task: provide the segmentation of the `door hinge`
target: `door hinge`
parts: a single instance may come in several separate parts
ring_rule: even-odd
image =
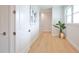
[[[15,12],[17,11],[13,10],[13,14],[17,13]]]

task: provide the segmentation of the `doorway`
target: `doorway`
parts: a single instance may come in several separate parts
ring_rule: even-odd
[[[52,32],[52,8],[47,8],[45,9],[41,9],[40,12],[40,23],[39,21],[40,25],[40,32]]]

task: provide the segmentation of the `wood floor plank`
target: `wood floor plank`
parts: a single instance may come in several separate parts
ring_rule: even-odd
[[[57,53],[65,53],[70,52],[68,53],[73,52],[77,52],[77,50],[69,43],[67,39],[61,39],[57,37],[53,37],[51,33],[47,32],[42,32],[44,33],[41,33],[39,37],[32,45],[29,51],[29,53],[34,53],[32,52],[37,53],[54,53],[52,52]]]

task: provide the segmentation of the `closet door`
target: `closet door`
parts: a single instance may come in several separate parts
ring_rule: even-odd
[[[1,5],[0,6],[0,53],[3,52],[1,53],[5,52],[3,53],[8,52],[9,52],[10,45],[9,47],[10,44],[9,43],[9,6],[5,5],[7,6],[3,5],[5,6]]]

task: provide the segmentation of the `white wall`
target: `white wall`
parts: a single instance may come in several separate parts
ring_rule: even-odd
[[[53,36],[57,36],[59,32],[59,30],[53,26],[54,25],[60,20],[62,20],[63,22],[64,18],[64,13],[63,6],[53,6],[52,8],[52,34]]]
[[[79,29],[79,24],[67,24],[66,29],[66,34],[67,38],[72,45],[76,48],[77,48],[78,52],[79,50],[79,31],[78,33]]]
[[[39,19],[37,16],[37,20],[36,18],[37,22],[35,24],[31,24],[30,19],[31,21],[30,14],[30,6],[29,5],[27,6],[16,6],[16,52],[28,52],[28,50],[29,50],[32,43],[37,37],[39,33]],[[38,16],[39,16],[39,10],[38,12]],[[30,29],[30,33],[29,31]],[[35,9],[35,8],[34,7],[34,9]]]
[[[37,6],[33,5],[32,7],[31,5],[32,10],[36,11],[37,15],[36,18],[36,22],[32,24],[33,23],[30,24],[31,36],[31,41],[29,42],[30,44],[29,43],[30,47],[34,41],[38,38],[39,34],[39,8]],[[31,20],[31,19],[30,18],[30,20]],[[29,49],[30,49],[30,48],[29,47]]]
[[[79,32],[78,34],[79,28],[79,24],[66,24],[66,29],[66,33],[65,31],[66,35],[66,36],[69,42],[79,51]],[[64,16],[65,24],[66,22],[66,18],[65,14],[66,12],[66,8],[71,7],[71,5],[69,6],[64,6]]]
[[[46,9],[40,10],[40,31],[43,32],[50,32],[52,29],[52,8],[50,8]]]

